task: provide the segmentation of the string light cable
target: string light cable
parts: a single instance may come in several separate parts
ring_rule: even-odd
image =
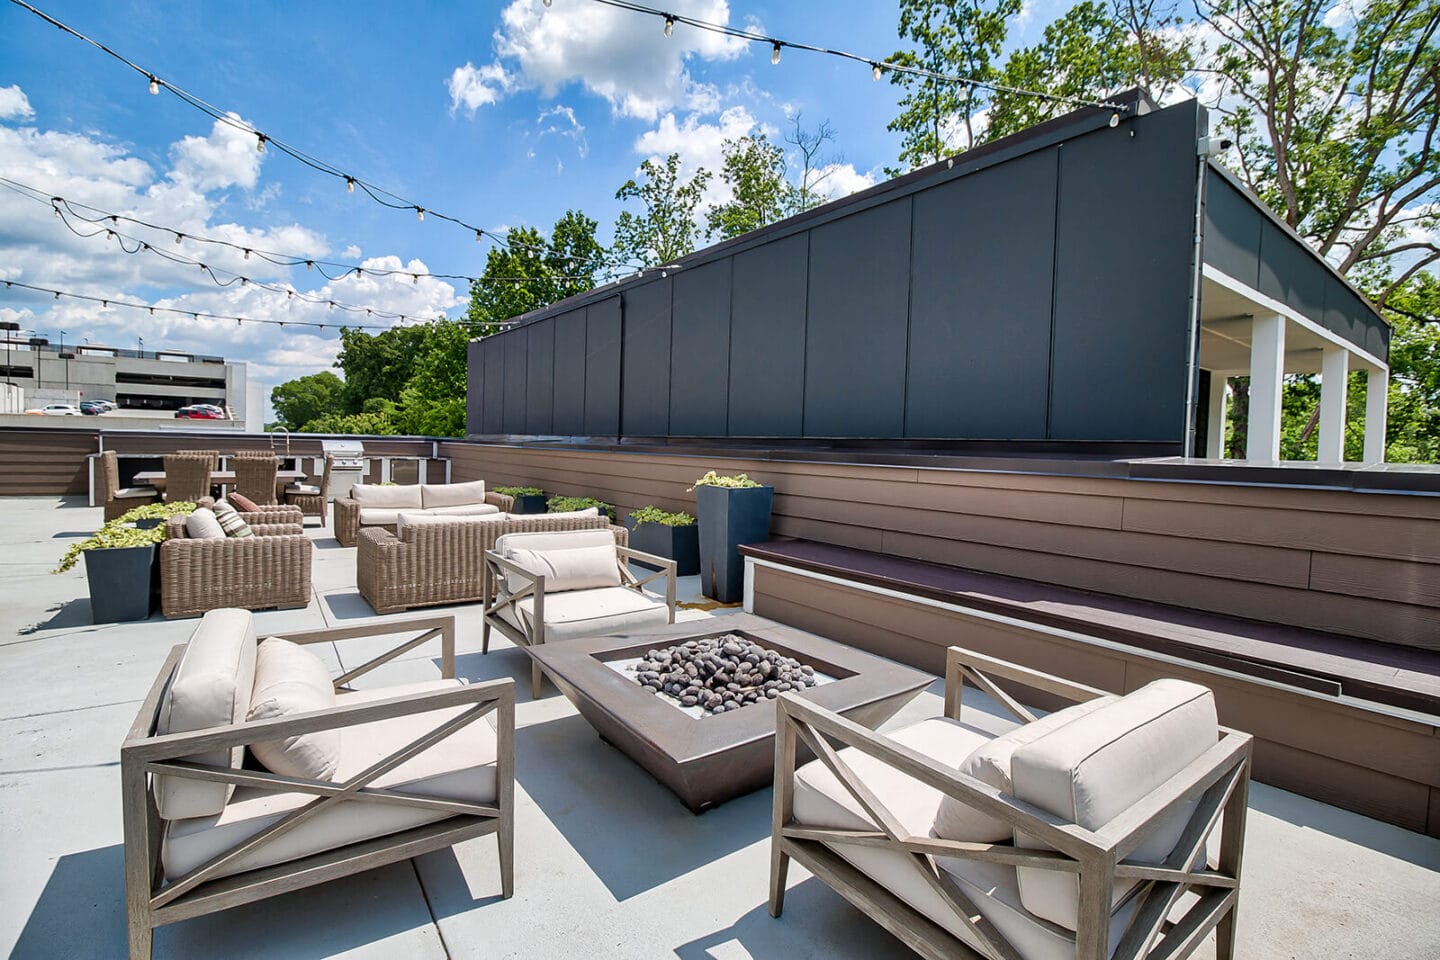
[[[92,237],[101,234],[112,234],[138,245],[134,250],[119,244],[128,253],[149,250],[175,262],[198,265],[202,262],[176,254],[168,256],[152,243],[120,232],[116,227],[123,221],[176,237],[177,244],[184,240],[214,245],[242,253],[247,260],[252,255],[274,265],[286,267],[305,266],[333,283],[350,276],[403,277],[417,284],[420,279],[453,280],[473,284],[499,285],[547,282],[595,282],[593,277],[583,275],[534,277],[526,276],[494,276],[476,277],[456,274],[412,271],[371,267],[266,250],[233,242],[180,231],[123,214],[118,214],[45,192],[9,178],[0,177],[0,185],[20,195],[52,207],[57,217],[63,220],[77,236]],[[83,233],[75,229],[70,220],[84,222],[101,228],[93,233]],[[248,283],[260,283],[254,279],[234,274]],[[339,272],[327,272],[327,267]]]
[[[374,202],[391,209],[413,211],[420,221],[429,216],[458,226],[473,234],[477,243],[487,240],[508,247],[548,253],[544,247],[512,239],[508,234],[487,229],[402,196],[344,170],[256,127],[154,73],[104,44],[80,32],[24,0],[9,0],[12,4],[26,10],[70,36],[94,47],[147,79],[151,95],[166,90],[188,105],[217,121],[255,138],[257,151],[263,152],[271,148],[290,157],[313,170],[344,182],[348,191],[353,193],[357,187]],[[636,269],[636,263],[608,257],[590,257],[562,254],[561,258],[570,262],[610,268]]]
[[[664,21],[664,37],[670,38],[677,23],[753,43],[771,47],[771,64],[779,64],[783,47],[835,57],[869,66],[874,80],[880,80],[885,72],[905,74],[928,80],[990,90],[999,93],[1112,111],[1112,126],[1130,109],[1129,105],[1107,100],[1098,101],[1014,87],[992,81],[945,73],[813,44],[779,38],[662,10],[628,0],[591,0],[604,5],[655,17]]]

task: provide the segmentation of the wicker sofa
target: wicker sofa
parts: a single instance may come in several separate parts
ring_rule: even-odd
[[[185,517],[172,517],[166,522],[166,537],[159,547],[162,614],[168,618],[194,616],[222,607],[234,607],[252,610],[270,608],[304,608],[311,598],[312,542],[303,534],[298,507],[271,507],[259,513],[242,514],[254,533],[254,537],[197,539],[187,536]]]
[[[513,507],[513,497],[486,490],[484,480],[464,483],[394,485],[374,484],[356,484],[352,488],[350,496],[334,500],[334,520],[335,536],[342,546],[355,546],[361,529],[374,527],[395,533],[399,513],[422,514],[437,516],[478,516],[509,513]]]
[[[413,607],[485,600],[484,556],[500,536],[510,533],[598,529],[610,529],[618,546],[628,546],[628,531],[592,510],[562,514],[510,515],[500,514],[470,518],[428,519],[401,523],[398,532],[383,526],[368,526],[359,532],[357,559],[357,587],[377,613],[385,614]]]

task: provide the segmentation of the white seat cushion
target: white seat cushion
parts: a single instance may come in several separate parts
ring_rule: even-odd
[[[356,484],[352,487],[350,496],[361,506],[363,515],[363,508],[378,508],[391,510],[406,509],[418,509],[422,508],[420,484],[407,485]]]
[[[481,502],[446,506],[426,507],[423,512],[433,516],[451,516],[460,517],[465,516],[500,515],[500,508],[493,504]]]
[[[120,488],[114,495],[115,499],[127,499],[153,497],[157,495],[158,491],[152,486],[143,486],[139,487],[134,487]]]
[[[162,700],[157,720],[156,734],[162,736],[243,722],[249,707],[256,665],[256,644],[252,614],[246,610],[223,608],[206,612],[194,630]],[[173,777],[156,776],[153,789],[161,818],[203,817],[221,812],[234,786]],[[193,762],[239,768],[243,759],[243,746],[227,751],[184,758]]]
[[[979,780],[1003,793],[1013,793],[1010,768],[1012,755],[1019,747],[1036,740],[1069,722],[1117,700],[1116,696],[1107,696],[1076,704],[1042,717],[982,744],[959,765],[959,772]],[[974,842],[998,842],[1012,839],[1013,829],[1007,822],[982,812],[954,797],[946,796],[942,799],[932,830],[934,836],[952,840]]]
[[[546,595],[544,606],[546,642],[614,633],[620,633],[651,626],[665,625],[670,617],[667,605],[629,588],[616,586]],[[514,604],[529,625],[533,623],[534,599],[527,597]]]
[[[1015,750],[1010,764],[1016,797],[1090,831],[1103,827],[1216,744],[1219,732],[1213,695],[1206,687],[1180,680],[1161,679]],[[1018,870],[1022,901],[1029,911],[1073,931],[1077,922],[1078,881],[1074,874],[1028,868]],[[1156,864],[1170,854],[1197,805],[1193,801],[1169,811],[1126,861]],[[1016,846],[1041,847],[1045,846],[1017,833]],[[1116,883],[1115,898],[1121,897],[1134,885],[1134,881]]]
[[[246,720],[264,720],[334,707],[336,697],[328,668],[313,653],[287,640],[271,637],[261,642],[258,648],[254,684]],[[342,731],[335,729],[250,744],[251,754],[271,772],[290,777],[324,780],[332,779],[338,766]]]
[[[321,491],[320,486],[303,483],[293,483],[284,488],[286,493],[297,495],[320,495]]]
[[[944,857],[936,859],[989,921],[1029,960],[1074,960],[1075,950],[1073,934],[1033,916],[1022,908],[1014,870],[1008,866]],[[974,949],[981,950],[981,943],[912,866],[907,855],[893,850],[830,842],[829,847],[870,878]],[[839,750],[839,757],[869,787],[906,830],[918,837],[928,836],[943,794],[852,747]],[[808,826],[863,830],[875,829],[851,794],[819,760],[797,769],[793,809],[795,822]],[[884,735],[889,739],[949,766],[989,741],[986,733],[947,718],[934,718]],[[1116,943],[1133,910],[1129,904],[1112,918],[1112,944]]]
[[[430,797],[487,804],[496,801],[496,731],[488,717],[472,723],[381,777],[372,784]],[[405,807],[351,801],[337,805],[228,865],[222,876],[284,862],[370,838],[382,836],[445,818],[449,814]],[[161,854],[167,878],[176,878],[233,847],[312,799],[310,795],[295,793],[274,794],[241,787],[218,815],[170,823]],[[343,782],[468,708],[458,707],[366,724],[346,729],[335,779]],[[440,680],[336,695],[337,707],[412,693],[451,689],[461,685],[459,680]]]
[[[451,516],[438,516],[424,511],[401,511],[396,518],[396,534],[403,540],[407,539],[407,530],[412,530],[416,527],[448,525],[454,527],[480,527],[501,522],[506,519],[504,515],[497,512],[477,515]]]
[[[359,520],[361,525],[396,525],[400,514],[406,511],[400,508],[360,508],[359,513]]]
[[[427,510],[449,507],[484,503],[486,493],[484,480],[447,484],[421,484],[421,507]]]

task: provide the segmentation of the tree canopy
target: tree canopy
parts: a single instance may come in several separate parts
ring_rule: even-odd
[[[329,371],[322,371],[286,382],[274,388],[271,393],[271,398],[280,426],[296,431],[305,424],[320,417],[339,412],[345,384],[337,375]]]
[[[679,153],[670,153],[663,164],[647,159],[640,166],[640,178],[627,180],[616,192],[616,200],[639,200],[643,209],[639,213],[623,210],[615,223],[613,249],[620,258],[650,267],[669,263],[694,251],[701,236],[701,227],[697,219],[705,188],[713,175],[701,167],[688,180],[682,177]]]

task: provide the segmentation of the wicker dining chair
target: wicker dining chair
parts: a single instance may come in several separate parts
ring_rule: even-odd
[[[194,501],[209,495],[211,486],[210,475],[216,468],[219,453],[207,451],[192,451],[184,453],[165,455],[165,501]]]
[[[118,518],[135,507],[157,502],[160,498],[159,490],[151,486],[120,488],[119,483],[118,457],[114,451],[104,451],[98,456],[97,463],[104,513],[105,522]]]
[[[258,505],[272,505],[278,503],[276,482],[279,465],[278,457],[272,455],[238,456],[231,459],[231,467],[235,474],[234,491]]]
[[[323,528],[328,522],[329,487],[334,457],[327,456],[324,460],[324,465],[320,485],[296,482],[284,487],[284,503],[300,507],[303,516],[319,516]]]

